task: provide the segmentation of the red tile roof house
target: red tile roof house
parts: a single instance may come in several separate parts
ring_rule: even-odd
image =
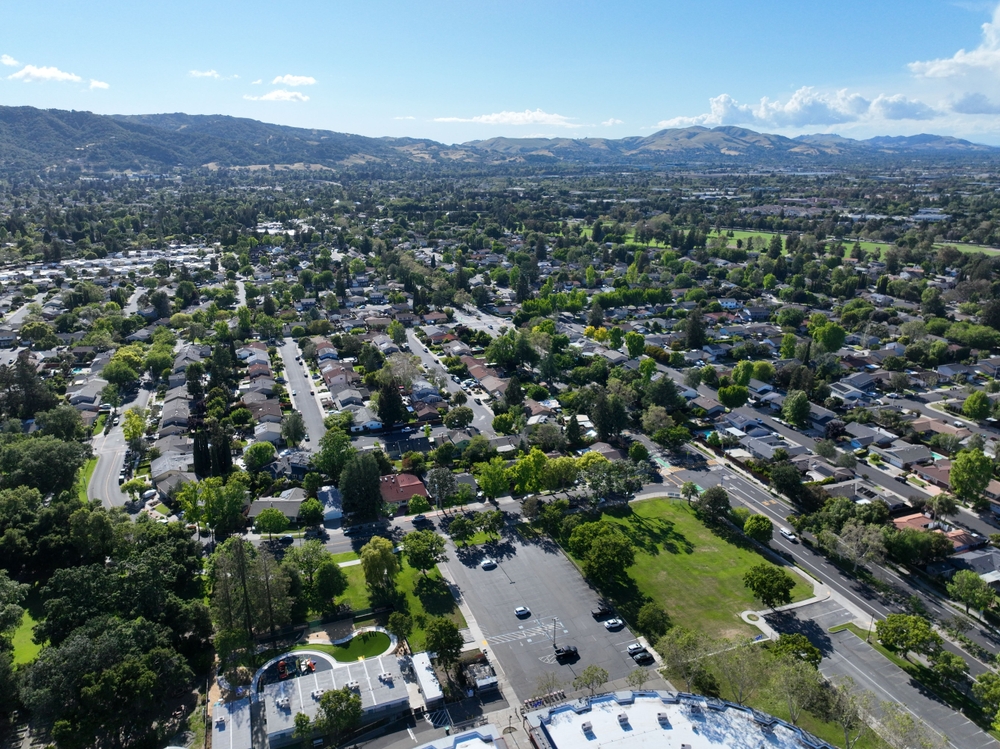
[[[426,487],[418,477],[412,474],[400,473],[380,477],[380,490],[383,501],[395,508],[406,506],[413,496],[429,497]]]

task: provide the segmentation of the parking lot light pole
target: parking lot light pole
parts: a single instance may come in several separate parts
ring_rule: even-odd
[[[556,644],[556,630],[557,618],[553,616],[553,645],[555,648]]]

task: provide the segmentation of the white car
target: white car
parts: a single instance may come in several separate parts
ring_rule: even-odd
[[[607,630],[615,630],[624,627],[624,621],[619,618],[613,618],[604,622],[604,625]]]
[[[497,564],[494,560],[487,558],[481,561],[480,565],[483,570],[491,570],[496,568]]]
[[[900,393],[892,392],[887,394],[887,397],[891,399],[897,399],[902,397]]]
[[[515,608],[514,612],[516,617],[520,618],[524,618],[530,615],[530,610],[526,607],[520,606]]]

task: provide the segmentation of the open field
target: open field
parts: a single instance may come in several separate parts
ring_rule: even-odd
[[[744,623],[738,616],[743,610],[763,608],[743,585],[743,575],[753,566],[765,560],[749,543],[738,537],[730,540],[705,527],[686,503],[665,499],[650,499],[604,513],[603,519],[618,524],[637,549],[636,564],[627,571],[638,592],[663,606],[675,624],[699,630],[712,637],[759,634],[757,630]],[[795,602],[811,597],[813,591],[797,574],[791,573],[797,584],[791,596]],[[608,591],[617,599],[630,591]]]

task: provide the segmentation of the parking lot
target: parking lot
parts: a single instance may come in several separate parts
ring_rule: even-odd
[[[592,590],[569,560],[547,539],[534,543],[509,536],[500,543],[452,551],[448,566],[486,638],[484,648],[500,665],[517,698],[523,700],[533,695],[543,674],[555,672],[565,688],[587,665],[595,664],[607,670],[611,680],[623,678],[637,666],[626,652],[626,647],[636,640],[627,628],[609,631],[590,614],[599,602],[599,596]],[[554,655],[553,638],[558,646],[571,645],[579,649],[579,658],[558,664]],[[486,571],[478,565],[485,556],[498,562],[495,568]],[[525,606],[531,614],[520,618],[515,615],[515,608]]]

